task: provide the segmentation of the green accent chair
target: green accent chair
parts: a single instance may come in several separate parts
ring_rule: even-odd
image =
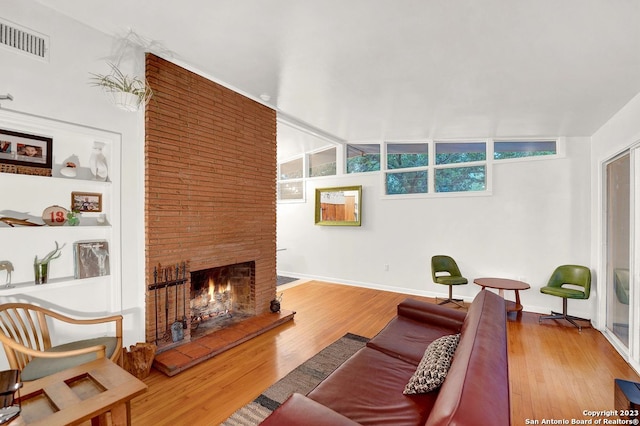
[[[614,287],[617,298],[619,302],[625,305],[629,305],[629,269],[621,269],[619,268],[614,270]]]
[[[0,305],[0,342],[4,348],[11,369],[20,370],[22,381],[32,381],[78,365],[92,361],[98,358],[107,358],[121,366],[122,344],[122,315],[114,315],[98,318],[80,319],[72,318],[39,306],[23,303],[8,303]],[[51,332],[64,323],[74,328],[85,326],[105,326],[111,330],[106,335],[97,336],[53,346]]]
[[[584,266],[576,265],[563,265],[556,268],[549,280],[548,284],[540,289],[541,293],[563,298],[563,313],[553,312],[549,315],[539,317],[539,324],[542,320],[553,319],[564,319],[571,323],[581,331],[582,326],[575,322],[576,320],[589,321],[591,320],[568,315],[567,310],[567,301],[569,298],[574,299],[588,299],[590,295],[591,279],[591,273],[590,269]]]
[[[452,293],[452,289],[454,285],[463,285],[468,284],[468,280],[464,277],[463,277],[457,264],[452,257],[445,255],[437,255],[432,257],[431,262],[432,278],[435,284],[448,285],[448,298],[444,299],[437,304],[441,305],[451,303],[464,308],[465,307],[462,299],[454,299]],[[436,297],[437,302],[439,298]]]

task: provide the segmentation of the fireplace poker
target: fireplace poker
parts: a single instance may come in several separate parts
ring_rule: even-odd
[[[154,297],[155,303],[154,307],[155,313],[155,327],[156,341],[156,345],[158,342],[158,292],[157,288],[158,276],[158,271],[157,267],[154,267]]]
[[[168,277],[167,268],[164,268],[164,272],[165,298],[165,327],[169,328],[168,319],[169,306],[168,293]]]
[[[183,262],[182,267],[182,275],[183,297],[183,310],[182,325],[183,329],[187,329],[186,305],[186,263]]]

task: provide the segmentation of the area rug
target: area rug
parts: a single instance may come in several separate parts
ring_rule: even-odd
[[[363,347],[369,339],[354,334],[348,333],[322,350],[267,389],[253,401],[238,410],[220,425],[227,426],[252,426],[258,424],[277,408],[294,392],[306,395],[331,373],[356,352]]]
[[[298,280],[298,278],[289,277],[283,276],[279,276],[278,274],[277,278],[277,282],[276,285],[279,286],[287,284],[294,281]]]

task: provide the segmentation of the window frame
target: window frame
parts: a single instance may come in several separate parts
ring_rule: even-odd
[[[415,198],[419,197],[421,198],[430,195],[431,192],[430,187],[433,177],[430,171],[433,152],[432,151],[432,141],[428,140],[400,141],[392,140],[383,142],[381,148],[381,168],[380,172],[382,176],[382,191],[381,191],[383,198],[397,199],[398,198]],[[402,145],[414,144],[419,145],[427,145],[427,152],[428,162],[426,166],[418,166],[395,169],[388,169],[388,153],[390,145]],[[387,176],[390,174],[396,174],[414,172],[421,172],[426,170],[427,174],[427,192],[400,194],[391,194],[387,193]]]
[[[284,161],[278,162],[277,167],[276,192],[276,203],[299,203],[306,202],[306,180],[307,178],[306,173],[307,163],[306,154],[301,155],[290,158]],[[282,179],[281,176],[281,166],[284,164],[295,161],[301,159],[302,161],[302,177],[298,178]],[[291,182],[301,182],[302,193],[301,198],[289,199],[282,199],[280,186],[284,183],[288,183]]]
[[[345,143],[344,145],[343,152],[344,160],[342,161],[343,165],[343,175],[348,176],[364,175],[378,173],[382,172],[384,168],[383,163],[386,164],[385,160],[386,158],[383,153],[383,142],[352,142],[350,143]],[[349,159],[348,154],[348,146],[355,146],[358,145],[379,145],[380,168],[377,170],[372,170],[360,172],[349,172],[348,169],[348,163],[347,165]]]
[[[406,141],[407,140],[391,140],[383,142],[383,154],[384,162],[381,162],[381,183],[382,187],[381,194],[381,199],[439,198],[462,197],[492,196],[492,167],[493,163],[491,159],[493,155],[492,146],[492,140],[485,138],[466,138],[464,139],[426,139]],[[485,166],[485,189],[481,191],[436,192],[435,179],[436,169],[472,167],[476,166]],[[426,166],[397,169],[388,169],[386,160],[387,156],[387,145],[395,143],[400,144],[407,144],[412,143],[428,145],[428,165]],[[480,161],[442,164],[436,165],[436,144],[440,143],[485,143],[485,160]],[[418,171],[427,169],[427,193],[399,194],[387,194],[386,179],[387,173],[392,172],[401,172]]]
[[[540,137],[538,138],[494,138],[490,139],[491,143],[491,160],[497,164],[528,161],[541,161],[562,158],[566,157],[566,137]],[[537,155],[512,158],[496,159],[494,158],[495,152],[495,142],[520,142],[524,143],[533,142],[555,142],[556,146],[556,153],[551,155]]]
[[[338,158],[339,158],[338,150],[336,146],[329,146],[331,147],[326,147],[306,153],[305,157],[306,161],[305,169],[303,170],[304,176],[310,179],[314,179],[330,177],[339,176],[339,162]],[[330,150],[334,150],[335,156],[335,173],[330,175],[325,175],[311,176],[311,156],[322,153]]]

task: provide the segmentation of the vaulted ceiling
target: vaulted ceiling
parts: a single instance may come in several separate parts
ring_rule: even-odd
[[[340,141],[410,140],[430,137],[437,138],[564,136],[590,136],[640,91],[640,1],[634,0],[206,0],[112,0],[98,3],[84,0],[37,0],[38,2],[116,37],[133,32],[169,60],[173,59],[276,109],[283,117],[319,135]]]

